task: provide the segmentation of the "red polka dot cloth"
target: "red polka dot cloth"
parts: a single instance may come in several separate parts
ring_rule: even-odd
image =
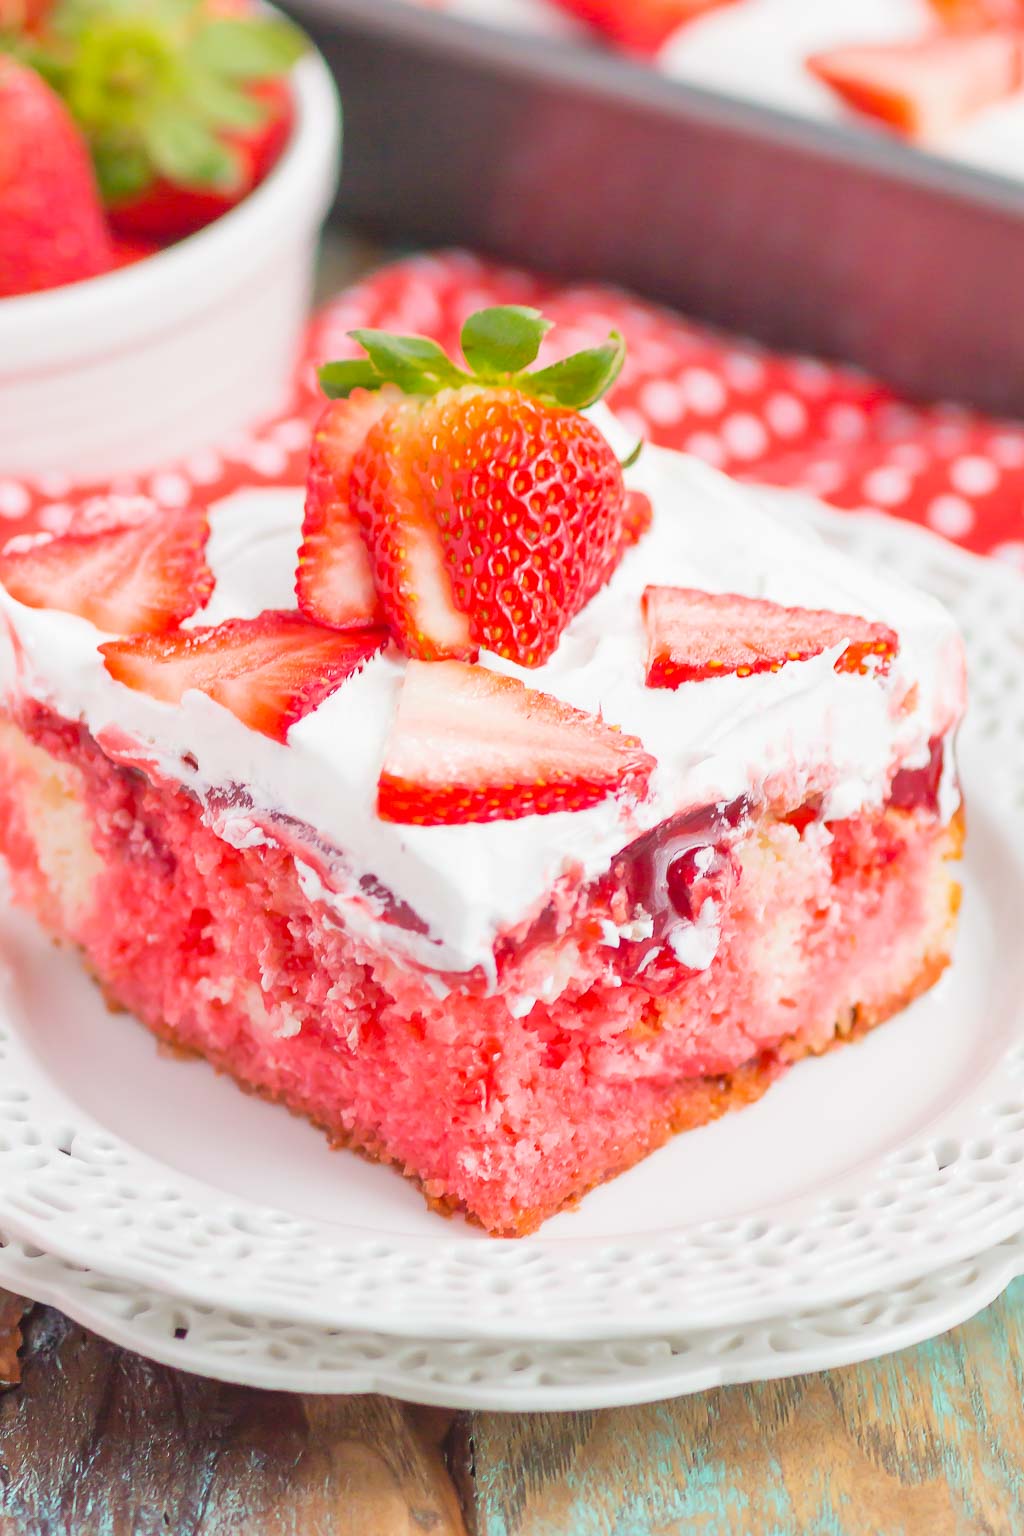
[[[382,269],[341,294],[314,319],[291,395],[274,419],[156,473],[100,485],[75,486],[55,475],[31,483],[0,478],[0,517],[11,534],[39,530],[57,533],[111,519],[110,496],[145,497],[167,507],[214,500],[244,485],[302,484],[310,426],[320,406],[314,371],[317,361],[359,353],[345,332],[359,326],[426,333],[453,347],[465,316],[484,305],[513,302],[540,306],[556,324],[541,360],[602,340],[613,327],[624,332],[629,358],[609,401],[627,427],[661,445],[684,449],[742,479],[805,490],[841,509],[881,511],[919,523],[972,551],[994,556],[1024,571],[1024,424],[990,420],[958,406],[914,406],[859,372],[806,358],[772,354],[747,341],[724,336],[615,289],[588,285],[567,286],[457,252],[412,257]]]

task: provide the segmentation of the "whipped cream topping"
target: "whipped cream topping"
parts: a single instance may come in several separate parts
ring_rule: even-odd
[[[418,827],[383,823],[375,813],[376,786],[406,662],[395,649],[378,656],[291,730],[286,745],[264,737],[197,690],[172,706],[111,680],[96,647],[109,637],[78,616],[22,606],[0,588],[5,635],[0,637],[0,690],[9,698],[31,697],[85,724],[107,749],[195,792],[214,831],[239,848],[277,840],[295,854],[306,893],[331,905],[342,923],[399,959],[438,972],[492,971],[495,938],[541,911],[553,884],[568,871],[585,880],[598,876],[636,835],[681,810],[763,793],[766,783],[795,805],[810,794],[823,794],[826,817],[848,816],[883,803],[896,768],[925,765],[931,739],[955,725],[963,706],[962,647],[953,623],[938,603],[782,525],[755,494],[689,457],[647,447],[626,480],[649,495],[655,510],[651,530],[622,562],[609,584],[570,624],[550,662],[531,672],[484,653],[481,662],[608,720],[639,738],[659,763],[643,803],[612,797],[585,811],[482,824]],[[835,673],[841,646],[773,674],[715,679],[668,690],[646,688],[641,593],[651,582],[729,591],[884,620],[900,633],[900,652],[885,678]],[[235,493],[212,508],[209,556],[217,586],[197,625],[294,605],[293,576],[302,518],[301,490],[262,489]],[[416,916],[411,923],[384,922],[389,894]],[[598,417],[618,452],[631,446],[606,411]],[[954,780],[946,779],[944,814],[958,803]]]

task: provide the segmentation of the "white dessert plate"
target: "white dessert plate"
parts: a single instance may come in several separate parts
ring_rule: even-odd
[[[57,952],[23,916],[0,913],[0,950],[8,965],[0,996],[0,1229],[79,1265],[199,1304],[293,1323],[432,1339],[588,1341],[661,1336],[796,1314],[898,1287],[988,1249],[1024,1226],[1024,949],[1018,932],[1024,905],[1024,586],[1013,573],[888,519],[812,513],[826,537],[936,592],[950,604],[968,639],[974,688],[961,759],[970,819],[962,927],[955,966],[935,991],[856,1046],[798,1066],[756,1106],[681,1137],[526,1240],[505,1243],[427,1212],[417,1191],[391,1172],[329,1148],[307,1125],[240,1092],[203,1065],[161,1056],[150,1036],[126,1017],[110,1016],[72,954]]]
[[[587,1410],[651,1402],[726,1385],[768,1380],[850,1365],[925,1341],[978,1313],[1024,1270],[1024,1232],[991,1249],[895,1289],[788,1317],[651,1338],[586,1342],[414,1339],[282,1321],[195,1304],[89,1270],[13,1240],[0,1249],[0,1285],[57,1308],[113,1342],[166,1365],[231,1383],[278,1391],[339,1394],[378,1392],[412,1402],[464,1409],[529,1412]]]

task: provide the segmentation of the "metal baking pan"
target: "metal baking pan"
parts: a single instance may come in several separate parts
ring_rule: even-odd
[[[1024,415],[1024,184],[966,169],[862,129],[821,125],[667,79],[645,66],[582,44],[509,34],[392,0],[290,0],[291,8],[321,46],[339,81],[345,109],[345,165],[337,212],[347,225],[378,237],[423,245],[461,243],[564,276],[615,281],[709,321],[754,335],[769,344],[843,358],[870,369],[913,395],[962,399],[997,413]]]

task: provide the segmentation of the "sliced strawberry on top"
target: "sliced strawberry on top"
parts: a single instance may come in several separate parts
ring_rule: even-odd
[[[460,662],[425,663],[412,660],[407,669],[379,783],[378,810],[382,819],[416,825],[485,822],[585,809],[620,791],[642,797],[656,763],[637,739],[623,734],[603,721],[506,676]]]
[[[734,674],[741,677],[764,672],[776,672],[787,663],[808,660],[845,641],[845,648],[835,663],[835,671],[865,674],[870,668],[883,673],[899,648],[898,636],[888,627],[856,616],[780,605],[772,601],[733,594],[713,594],[694,589],[651,586],[643,594],[643,610],[648,642],[647,686],[674,689],[682,683]]]
[[[425,495],[414,471],[423,426],[422,412],[431,406],[405,400],[385,413],[354,460],[351,478],[351,494],[370,548],[376,584],[392,632],[405,654],[427,660],[475,658],[480,644],[473,638],[470,616],[458,608],[445,561],[440,531],[435,517],[433,493]]]
[[[1024,34],[1012,28],[993,28],[969,32],[941,33],[911,42],[843,47],[812,55],[806,66],[855,110],[877,119],[914,139],[936,138],[982,108],[1017,92],[1024,79]]]
[[[99,647],[108,673],[118,681],[165,702],[176,703],[192,688],[203,692],[236,715],[245,725],[283,743],[291,725],[315,709],[386,644],[386,632],[380,629],[340,632],[314,625],[295,612],[266,611],[254,619],[233,619],[216,626],[108,643]]]
[[[157,633],[174,627],[205,604],[213,590],[214,579],[204,557],[209,527],[204,509],[190,509],[171,513],[154,510],[150,516],[126,526],[79,534],[71,533],[27,549],[0,553],[0,582],[16,600],[30,607],[56,609],[79,615],[105,631],[123,634]]]
[[[358,627],[383,621],[383,608],[377,592],[369,553],[350,501],[350,477],[353,462],[369,431],[402,394],[392,387],[373,392],[358,388],[348,397],[331,402],[314,429],[307,482],[302,544],[299,552],[296,591],[299,609],[312,621],[338,628]]]

